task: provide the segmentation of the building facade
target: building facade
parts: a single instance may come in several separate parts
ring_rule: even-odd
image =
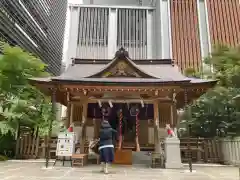
[[[61,0],[55,1],[47,0],[0,0],[0,39],[8,42],[12,45],[17,45],[38,56],[48,65],[48,71],[56,75],[59,75],[61,71],[62,56],[64,36],[65,25],[67,6],[67,0]]]
[[[120,0],[80,0],[75,4],[70,4],[69,8],[70,16],[69,40],[68,47],[67,64],[71,64],[71,58],[76,58],[111,59],[118,48],[123,47],[128,50],[132,59],[174,59],[176,63],[182,71],[186,68],[193,67],[197,69],[201,69],[203,63],[203,59],[211,53],[213,45],[219,43],[235,46],[240,42],[240,9],[239,0]]]

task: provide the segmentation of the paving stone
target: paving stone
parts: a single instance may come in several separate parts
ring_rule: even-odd
[[[166,169],[152,169],[145,166],[119,166],[115,165],[111,166],[110,170],[110,174],[106,175],[100,173],[100,166],[94,165],[84,167],[80,168],[76,168],[57,166],[47,169],[43,168],[45,163],[37,162],[39,163],[21,162],[7,162],[3,163],[0,163],[0,180],[60,180],[94,180],[98,179],[103,180],[153,180],[213,180],[234,180],[238,179],[238,168],[230,167],[215,166],[209,167],[203,166],[194,166],[195,172],[191,173],[186,171],[187,167],[183,169],[178,170]]]

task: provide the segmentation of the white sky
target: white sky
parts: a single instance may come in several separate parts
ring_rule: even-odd
[[[81,3],[83,1],[81,0],[68,0],[68,3],[75,3],[73,4]]]

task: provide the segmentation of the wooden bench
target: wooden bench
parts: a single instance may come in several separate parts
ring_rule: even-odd
[[[72,157],[72,166],[75,167],[81,167],[87,164],[88,156],[87,154],[73,154]]]

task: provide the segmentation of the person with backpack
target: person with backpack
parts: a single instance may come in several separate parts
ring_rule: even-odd
[[[108,174],[108,168],[109,164],[111,164],[114,160],[114,145],[113,138],[116,137],[115,135],[117,131],[113,129],[107,120],[103,120],[101,124],[101,126],[99,134],[99,152],[101,165],[102,167],[101,172],[103,172],[106,174]]]

